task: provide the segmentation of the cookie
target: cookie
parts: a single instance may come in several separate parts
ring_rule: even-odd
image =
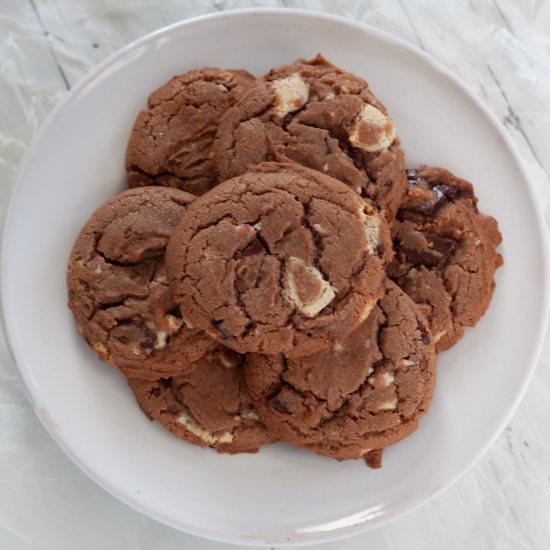
[[[291,160],[334,177],[346,183],[381,210],[388,220],[392,220],[406,188],[404,173],[404,156],[394,125],[385,108],[372,93],[367,82],[333,65],[319,55],[310,61],[302,60],[274,69],[256,83],[221,119],[213,149],[219,179],[223,180],[244,173],[250,166],[266,160],[285,161]]]
[[[323,174],[294,164],[266,163],[220,185],[198,199],[188,208],[167,247],[166,265],[175,300],[191,323],[225,345],[239,352],[284,353],[290,357],[310,354],[329,345],[332,340],[345,337],[365,319],[379,297],[384,277],[384,261],[392,254],[388,226],[377,213],[346,185]]]
[[[220,117],[255,80],[253,76],[243,70],[223,70],[215,68],[204,68],[190,71],[175,77],[150,95],[147,109],[139,114],[134,124],[127,147],[126,164],[129,186],[159,185],[179,188],[197,195],[204,193],[216,183],[210,158],[210,151]]]
[[[169,237],[185,211],[195,197],[180,190],[155,187],[149,187],[125,191],[110,199],[93,214],[82,230],[72,250],[68,270],[69,306],[73,313],[80,332],[100,358],[117,366],[127,375],[157,378],[164,375],[185,373],[214,344],[210,338],[186,324],[172,298],[164,268],[164,252]]]
[[[294,359],[256,354],[247,355],[245,373],[247,385],[259,416],[273,434],[295,445],[339,460],[365,458],[375,467],[380,467],[381,455],[379,451],[411,434],[417,428],[419,418],[425,413],[430,402],[435,379],[435,351],[427,323],[412,300],[396,285],[388,279],[385,284],[385,293],[366,320],[349,336],[342,340],[335,340],[330,348],[309,356]]]
[[[244,452],[256,452],[260,446],[274,440],[263,424],[259,421],[249,397],[244,383],[240,357],[220,346],[212,350],[197,362],[195,369],[187,375],[149,380],[129,379],[128,382],[135,395],[141,409],[150,419],[160,422],[162,426],[178,437],[201,447],[211,447],[221,452],[233,453]]]
[[[408,175],[409,181],[407,194],[399,210],[392,232],[396,254],[388,273],[420,307],[429,320],[438,353],[449,348],[462,338],[465,327],[474,326],[486,311],[495,287],[494,275],[496,270],[502,263],[502,258],[496,249],[502,239],[495,219],[479,213],[472,184],[441,168],[422,166],[417,170],[409,170]]]

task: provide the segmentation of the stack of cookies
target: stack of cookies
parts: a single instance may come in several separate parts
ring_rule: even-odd
[[[281,441],[340,460],[364,458],[372,467],[380,467],[383,449],[412,433],[429,405],[435,381],[436,353],[452,347],[486,311],[494,288],[494,273],[503,260],[496,250],[501,238],[495,219],[479,213],[472,185],[444,169],[424,166],[408,171],[393,121],[366,82],[318,57],[273,69],[259,80],[242,70],[198,69],[173,78],[149,97],[148,108],[138,115],[129,139],[126,161],[129,189],[111,198],[91,216],[74,245],[68,270],[69,304],[82,335],[100,358],[116,366],[127,379],[143,412],[183,440],[223,452],[255,452],[265,443]]]

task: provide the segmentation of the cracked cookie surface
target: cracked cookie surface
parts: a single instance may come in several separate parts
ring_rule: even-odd
[[[194,370],[187,375],[151,380],[128,379],[128,382],[143,412],[151,419],[160,422],[162,426],[178,437],[201,447],[212,447],[221,452],[235,453],[242,452],[256,452],[261,445],[274,440],[257,416],[244,384],[241,357],[230,351],[219,346],[210,351],[198,361]]]
[[[408,190],[398,212],[396,221],[391,229],[396,255],[387,272],[415,301],[429,320],[438,352],[449,348],[462,338],[466,326],[474,326],[487,309],[495,286],[494,275],[496,270],[502,263],[502,256],[495,250],[502,239],[495,219],[479,213],[472,184],[441,168],[422,166],[416,170],[408,171]]]
[[[213,147],[213,156],[220,181],[244,173],[249,167],[264,161],[293,161],[335,177],[369,200],[382,211],[388,220],[392,220],[406,188],[404,172],[404,155],[395,131],[395,127],[385,108],[371,92],[367,82],[334,66],[320,55],[310,61],[302,60],[272,70],[255,84],[221,119]]]
[[[204,193],[216,183],[210,158],[211,147],[221,115],[255,82],[255,78],[245,71],[204,68],[190,71],[174,77],[149,96],[147,109],[139,114],[134,124],[129,140],[126,157],[129,186],[160,185],[179,188],[197,195]]]
[[[290,163],[266,163],[219,185],[188,208],[167,247],[166,264],[175,300],[188,320],[225,345],[239,352],[284,353],[289,356],[307,355],[325,347],[334,339],[346,336],[366,318],[380,295],[384,278],[384,265],[392,253],[388,226],[380,215],[344,184],[318,172]]]
[[[249,354],[246,359],[245,372],[247,385],[259,416],[271,432],[282,439],[319,454],[339,459],[376,458],[375,467],[379,467],[380,450],[407,436],[417,428],[418,420],[426,411],[430,402],[435,378],[435,351],[428,326],[412,300],[396,285],[388,279],[385,284],[385,293],[366,320],[348,338],[334,341],[330,348],[306,357],[291,359],[278,355]]]
[[[186,209],[195,197],[180,190],[156,187],[149,187],[125,191],[110,199],[93,214],[82,230],[73,248],[68,269],[69,306],[75,317],[80,332],[100,358],[115,365],[126,375],[157,378],[163,375],[185,373],[215,342],[199,331],[190,328],[183,319],[172,297],[164,267],[164,253],[168,239]]]

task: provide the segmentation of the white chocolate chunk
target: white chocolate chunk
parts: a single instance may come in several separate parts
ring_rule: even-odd
[[[167,284],[168,282],[166,275],[163,270],[161,273],[156,276],[154,280],[159,283],[163,284]]]
[[[167,342],[168,334],[166,331],[160,330],[156,332],[156,341],[154,345],[155,350],[160,350],[164,348],[166,346]]]
[[[362,311],[359,316],[359,323],[365,320],[369,315],[376,302],[376,300],[369,300],[371,301],[367,301],[366,307]],[[364,345],[368,348],[370,344],[366,345]]]
[[[343,350],[344,349],[342,345],[338,342],[334,342],[333,347],[334,352],[339,353],[341,353]]]
[[[394,377],[393,373],[389,372],[378,373],[371,376],[367,379],[368,383],[373,387],[377,388],[390,386],[394,381]]]
[[[100,342],[96,342],[92,345],[92,349],[101,356],[104,357],[108,357],[108,351],[106,347],[101,343]]]
[[[241,419],[247,419],[256,421],[260,420],[255,410],[251,409],[242,413],[240,416]]]
[[[368,249],[371,254],[375,254],[377,250],[377,247],[380,241],[379,237],[381,221],[379,217],[375,215],[367,215],[365,218],[365,232],[367,241],[367,245]]]
[[[437,333],[433,336],[433,340],[435,344],[436,343],[440,341],[443,336],[447,333],[447,330],[444,330]]]
[[[235,229],[239,230],[243,230],[247,232],[254,232],[253,226],[247,223],[243,224],[236,224],[234,225]]]
[[[312,224],[311,225],[311,229],[320,235],[324,236],[327,235],[328,235],[328,231],[318,223],[314,223]]]
[[[190,329],[194,329],[195,328],[193,324],[186,318],[180,310],[181,319],[186,326],[186,327]]]
[[[299,258],[295,257],[289,257],[289,269],[287,270],[288,280],[287,299],[298,308],[299,311],[307,317],[314,317],[332,301],[336,295],[335,291],[328,281],[324,280],[323,276],[315,267],[307,265]],[[309,276],[317,279],[320,288],[318,294],[312,301],[306,303],[299,297],[298,289],[292,268],[303,268]]]
[[[395,399],[389,400],[384,402],[379,405],[378,410],[395,410],[397,406],[397,398],[393,398]]]
[[[278,116],[283,117],[287,114],[300,109],[305,105],[309,97],[309,87],[298,73],[294,73],[284,79],[273,81],[272,86],[276,98],[274,108],[275,112]]]
[[[99,274],[103,272],[101,264],[97,264],[94,270],[94,273]]]
[[[221,350],[218,356],[222,365],[226,368],[232,368],[237,367],[240,363],[240,357],[235,354],[227,350]]]
[[[391,119],[374,106],[365,103],[354,123],[349,138],[351,144],[368,152],[376,153],[387,149],[392,143],[396,136],[395,127]]]
[[[172,315],[168,314],[166,317],[168,327],[170,334],[172,334],[178,331],[182,327],[183,323],[182,319],[180,319]]]
[[[413,366],[414,364],[414,362],[410,360],[406,359],[402,359],[400,363],[400,366],[405,367]]]
[[[221,443],[231,443],[234,437],[232,433],[226,432],[220,435],[217,435],[210,432],[197,425],[195,421],[186,413],[181,413],[177,420],[177,422],[185,426],[187,430],[204,441],[209,445],[213,445]]]

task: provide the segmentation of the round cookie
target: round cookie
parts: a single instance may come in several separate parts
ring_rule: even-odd
[[[388,225],[370,206],[344,184],[318,172],[293,164],[267,163],[253,168],[249,172],[221,184],[197,200],[189,207],[171,238],[166,252],[166,265],[175,300],[188,320],[225,345],[239,352],[283,353],[293,357],[312,353],[327,346],[333,339],[345,337],[365,319],[381,294],[385,261],[392,255]]]
[[[201,447],[212,447],[221,452],[235,453],[242,452],[256,452],[262,444],[274,441],[263,424],[259,421],[245,387],[240,357],[236,354],[218,346],[198,361],[194,370],[187,375],[149,380],[129,379],[128,382],[135,395],[141,409],[151,419],[160,422],[162,426],[178,437]]]
[[[126,156],[126,165],[129,186],[160,185],[179,188],[197,195],[205,192],[216,183],[210,158],[210,151],[220,117],[227,108],[232,105],[255,80],[253,76],[243,70],[223,70],[215,68],[205,68],[190,71],[175,77],[150,95],[147,109],[140,113],[135,122],[129,139]]]
[[[186,324],[172,298],[164,268],[164,252],[169,237],[188,206],[195,197],[180,190],[156,187],[148,187],[125,191],[110,199],[93,214],[82,230],[73,247],[68,269],[69,307],[73,312],[80,332],[100,358],[117,366],[124,374],[143,378],[184,373],[214,344],[210,338]]]
[[[365,458],[374,466],[380,466],[381,455],[378,451],[404,438],[417,428],[419,418],[426,412],[430,402],[435,379],[435,351],[427,323],[412,300],[396,285],[388,279],[385,285],[385,293],[366,320],[347,339],[335,341],[330,348],[309,356],[294,359],[256,354],[248,354],[245,365],[246,382],[259,416],[274,435],[295,445],[339,460]]]
[[[438,352],[449,348],[463,336],[465,326],[474,326],[486,311],[495,287],[494,272],[502,263],[502,256],[495,250],[502,239],[495,219],[479,213],[472,185],[444,169],[424,166],[408,172],[409,185],[406,196],[398,212],[392,231],[396,254],[388,273],[419,306],[429,321]]]
[[[213,147],[214,158],[219,179],[223,180],[244,173],[251,166],[263,161],[293,161],[328,174],[346,183],[381,210],[389,221],[393,219],[406,188],[404,173],[404,156],[392,122],[385,107],[373,95],[366,81],[340,69],[319,55],[310,61],[302,60],[274,69],[261,79],[222,117]]]

